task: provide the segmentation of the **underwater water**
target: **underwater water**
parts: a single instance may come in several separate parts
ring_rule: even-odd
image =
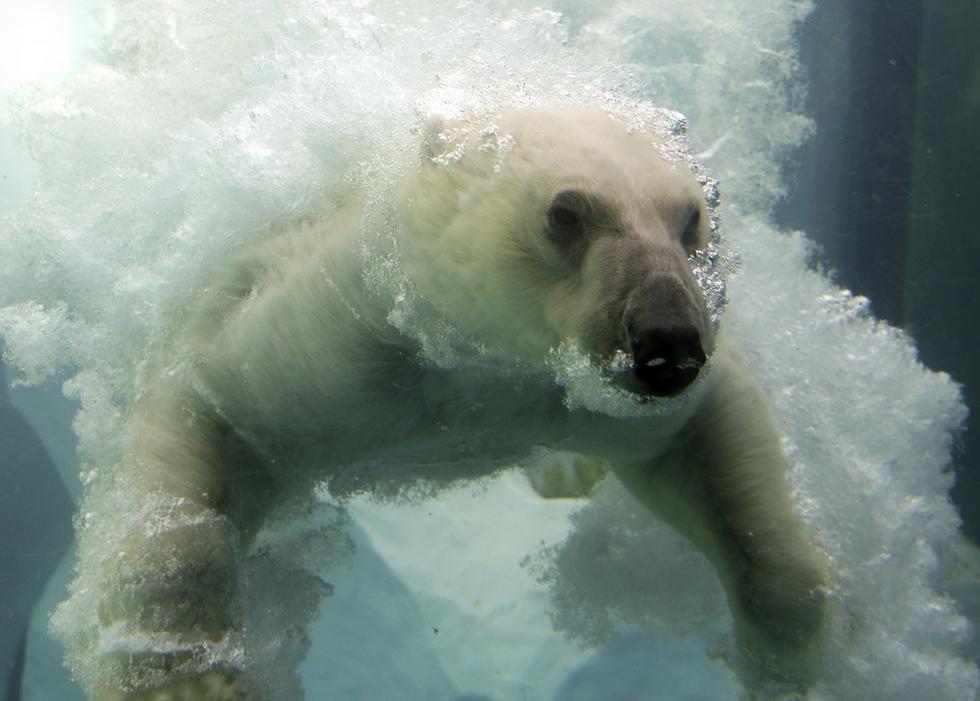
[[[722,322],[775,407],[792,465],[789,480],[806,527],[834,565],[834,620],[828,641],[813,655],[821,670],[808,699],[970,699],[980,690],[969,625],[952,593],[970,588],[969,574],[946,566],[961,523],[948,497],[954,444],[968,412],[953,378],[923,366],[908,334],[873,317],[868,301],[841,288],[815,266],[818,254],[805,232],[781,230],[772,214],[788,188],[784,165],[816,128],[804,110],[805,79],[799,61],[799,27],[813,7],[797,0],[588,3],[260,0],[133,2],[71,4],[73,22],[100,39],[84,42],[63,81],[6,91],[0,104],[0,154],[21,166],[3,181],[0,227],[0,337],[14,400],[32,418],[75,500],[87,488],[78,525],[89,530],[87,548],[118,526],[104,515],[93,525],[84,516],[117,467],[127,410],[146,380],[149,352],[179,326],[179,313],[206,272],[281,221],[303,217],[327,200],[357,187],[383,223],[401,171],[416,156],[423,116],[516,106],[598,103],[627,110],[648,103],[684,113],[691,150],[721,186],[720,226],[741,264],[729,275]],[[744,692],[729,665],[732,623],[715,572],[693,546],[645,514],[619,484],[607,478],[588,500],[542,501],[517,468],[422,499],[395,502],[358,495],[339,504],[324,491],[318,512],[262,539],[247,568],[250,634],[217,655],[245,656],[280,683],[280,699],[347,699],[732,699]],[[61,668],[61,641],[124,652],[134,641],[99,628],[84,569],[48,632],[48,619],[72,575],[68,553],[35,608],[23,665],[23,699],[84,698]],[[325,599],[313,579],[282,576],[300,566],[330,584]],[[75,675],[91,680],[91,661],[70,659]],[[458,339],[428,345],[436,361]],[[585,385],[577,400],[600,402]],[[310,648],[291,632],[305,625]]]

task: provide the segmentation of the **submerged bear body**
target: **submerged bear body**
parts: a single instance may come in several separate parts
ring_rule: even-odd
[[[785,457],[765,400],[715,326],[687,259],[710,241],[704,193],[685,165],[664,160],[656,136],[635,130],[598,108],[505,111],[490,132],[463,122],[433,121],[424,138],[422,166],[407,176],[397,207],[397,260],[419,305],[474,354],[449,360],[431,357],[425,333],[409,333],[392,320],[393,300],[368,281],[362,206],[356,197],[330,208],[331,212],[241,253],[213,276],[193,304],[167,359],[133,411],[124,470],[130,490],[159,496],[183,520],[177,528],[129,532],[104,577],[100,622],[188,640],[186,654],[107,655],[107,672],[91,683],[96,698],[141,699],[161,688],[182,698],[265,698],[272,694],[248,669],[212,662],[200,650],[236,629],[236,552],[249,543],[275,505],[326,481],[336,493],[372,487],[364,464],[392,463],[434,482],[474,476],[491,464],[520,459],[541,445],[601,459],[649,510],[692,540],[711,559],[728,594],[740,643],[763,667],[770,658],[811,645],[823,626],[826,566],[805,535],[788,492]],[[628,412],[608,412],[570,402],[554,353],[569,346],[595,366],[597,379]],[[786,672],[803,689],[805,672]]]

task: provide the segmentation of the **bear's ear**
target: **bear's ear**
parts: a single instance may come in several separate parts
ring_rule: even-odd
[[[446,118],[441,115],[433,114],[426,118],[425,123],[422,127],[422,156],[426,158],[433,158],[444,151],[442,141],[438,136],[446,130]]]
[[[429,163],[434,159],[445,154],[454,147],[464,133],[461,122],[438,114],[434,114],[427,117],[422,128],[422,157],[424,162]]]
[[[444,117],[440,115],[430,115],[426,119],[422,129],[422,156],[424,160],[428,161],[442,154],[445,150],[445,137],[446,127],[448,120]]]

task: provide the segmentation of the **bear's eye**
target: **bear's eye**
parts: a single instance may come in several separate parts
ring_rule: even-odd
[[[588,205],[585,194],[570,190],[558,193],[553,199],[547,211],[547,228],[553,238],[562,243],[569,243],[580,237],[585,232],[585,215]]]
[[[702,216],[700,207],[696,206],[691,213],[681,237],[681,242],[686,251],[691,252],[698,249],[703,244],[700,239],[701,225],[701,218]]]

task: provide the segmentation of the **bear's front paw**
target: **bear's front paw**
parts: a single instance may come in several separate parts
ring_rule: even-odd
[[[150,690],[130,692],[108,691],[97,692],[92,701],[260,701],[258,696],[251,694],[237,677],[224,672],[212,671],[196,677],[178,679],[164,687]]]
[[[736,626],[736,647],[729,659],[746,691],[746,698],[760,701],[764,699],[804,699],[816,681],[822,668],[820,661],[829,621],[827,585],[823,570],[817,562],[785,556],[776,564],[764,566],[757,563],[737,580],[735,590],[736,604],[733,608]]]
[[[763,642],[788,651],[804,647],[818,637],[826,622],[826,579],[819,564],[802,559],[794,561],[788,558],[770,567],[756,566],[744,573],[737,582],[736,589],[739,610],[743,624],[748,624],[757,636],[761,636]]]
[[[579,498],[588,496],[596,485],[606,477],[607,467],[599,460],[575,453],[552,451],[540,458],[526,469],[527,476],[534,490],[542,497],[547,499],[564,498]]]

